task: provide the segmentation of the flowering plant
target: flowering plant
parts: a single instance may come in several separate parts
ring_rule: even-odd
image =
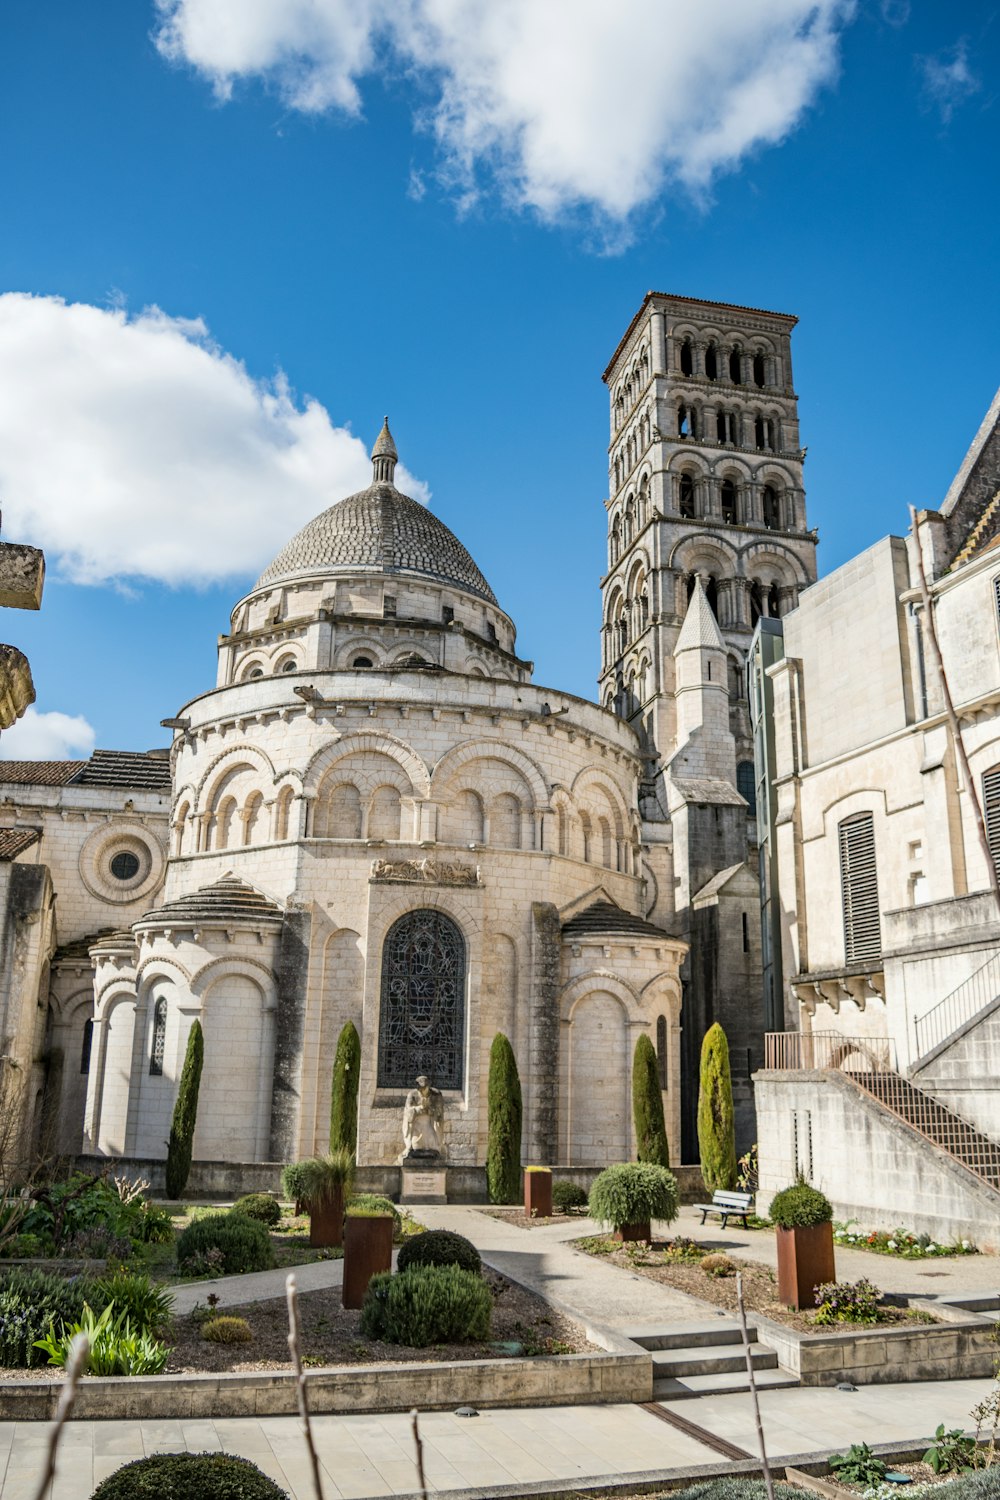
[[[854,1220],[844,1223],[834,1222],[834,1243],[875,1253],[912,1259],[978,1254],[977,1246],[964,1239],[941,1245],[926,1234],[918,1235],[901,1227],[892,1231],[878,1230],[869,1231],[858,1229]]]
[[[883,1292],[863,1277],[855,1283],[845,1282],[823,1283],[816,1288],[815,1296],[818,1309],[815,1315],[815,1323],[824,1325],[839,1322],[870,1324],[877,1323]]]

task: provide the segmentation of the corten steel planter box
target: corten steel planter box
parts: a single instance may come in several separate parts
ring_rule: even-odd
[[[835,1281],[834,1245],[832,1222],[788,1229],[776,1228],[778,1287],[779,1302],[796,1310],[815,1308],[815,1288],[822,1283]]]
[[[552,1173],[548,1170],[526,1170],[523,1175],[524,1181],[524,1211],[530,1217],[552,1217]]]
[[[651,1242],[651,1221],[645,1221],[623,1226],[615,1232],[614,1238],[622,1242]]]
[[[377,1273],[391,1270],[393,1222],[391,1215],[367,1216],[348,1215],[344,1222],[344,1264],[342,1290],[342,1301],[345,1308],[356,1309],[362,1307],[370,1279]]]
[[[309,1233],[309,1244],[314,1247],[339,1247],[343,1244],[344,1196],[343,1189],[337,1189],[331,1196],[320,1201],[316,1206],[309,1209],[310,1224]]]

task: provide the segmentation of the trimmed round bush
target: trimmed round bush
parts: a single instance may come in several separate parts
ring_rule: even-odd
[[[290,1500],[288,1493],[277,1485],[249,1460],[221,1452],[159,1454],[128,1463],[100,1483],[92,1494],[91,1500]]]
[[[553,1184],[552,1191],[553,1206],[558,1212],[566,1213],[575,1208],[585,1207],[588,1202],[588,1196],[586,1190],[576,1183],[564,1181],[558,1181]]]
[[[492,1300],[490,1289],[478,1274],[453,1264],[441,1265],[413,1265],[395,1275],[390,1272],[379,1273],[370,1280],[361,1313],[361,1330],[369,1337],[409,1347],[419,1348],[438,1343],[455,1343],[483,1340],[489,1337]]]
[[[589,1209],[592,1217],[617,1231],[626,1226],[656,1220],[669,1223],[676,1217],[678,1208],[678,1191],[676,1179],[668,1169],[651,1163],[637,1162],[611,1166],[599,1174],[592,1186],[589,1198]]]
[[[220,1344],[234,1344],[251,1342],[253,1335],[249,1323],[243,1318],[231,1316],[220,1316],[211,1318],[202,1324],[201,1331],[203,1339]]]
[[[810,1227],[832,1221],[833,1215],[832,1205],[823,1193],[803,1180],[775,1194],[771,1202],[769,1215],[773,1223],[783,1229]]]
[[[414,1266],[456,1266],[475,1275],[481,1275],[482,1263],[478,1250],[467,1238],[455,1232],[444,1230],[430,1230],[407,1240],[399,1250],[397,1263],[400,1273]]]
[[[403,1222],[397,1206],[389,1199],[381,1195],[369,1193],[360,1193],[352,1195],[347,1206],[347,1213],[368,1215],[381,1214],[388,1214],[393,1218],[394,1230]]]
[[[280,1223],[282,1215],[281,1204],[268,1193],[251,1193],[241,1196],[233,1205],[232,1212],[238,1213],[272,1227]]]
[[[276,1262],[267,1229],[262,1223],[235,1212],[207,1215],[191,1223],[181,1234],[177,1243],[177,1264],[183,1269],[185,1261],[202,1257],[211,1250],[220,1252],[222,1259],[218,1267],[220,1274],[231,1275],[271,1269]]]

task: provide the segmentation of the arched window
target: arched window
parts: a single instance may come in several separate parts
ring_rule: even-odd
[[[709,344],[705,352],[705,374],[707,379],[713,381],[719,379],[719,369],[718,352],[714,344]]]
[[[764,388],[766,381],[766,370],[764,354],[760,351],[756,351],[753,357],[752,369],[754,384],[760,388]]]
[[[391,786],[380,786],[373,792],[369,808],[367,834],[368,838],[395,840],[400,839],[401,815],[401,798],[398,790]]]
[[[680,363],[681,373],[686,376],[691,376],[693,373],[693,351],[690,338],[685,338],[680,349]]]
[[[243,841],[245,845],[251,845],[261,837],[263,818],[264,796],[259,791],[253,793],[248,797],[244,809],[244,830]]]
[[[89,1075],[91,1058],[93,1033],[93,1020],[89,1017],[84,1023],[82,1038],[80,1065],[80,1075]]]
[[[771,618],[777,619],[780,615],[781,611],[780,606],[780,596],[777,584],[773,584],[769,587],[767,595],[768,613]]]
[[[717,620],[718,617],[718,597],[716,581],[714,577],[709,577],[705,590],[706,599]]]
[[[623,530],[623,543],[626,548],[631,545],[633,539],[634,529],[634,503],[633,498],[630,494],[627,499],[624,511]]]
[[[750,586],[749,594],[751,625],[756,625],[764,612],[762,587],[758,581],[754,580]]]
[[[276,839],[281,840],[287,839],[289,835],[290,813],[294,793],[292,786],[285,786],[278,796],[275,832]]]
[[[781,523],[779,497],[774,487],[770,485],[764,485],[762,492],[763,519],[765,527],[769,529],[780,529]]]
[[[377,1084],[383,1088],[411,1088],[419,1075],[426,1075],[432,1086],[442,1089],[462,1089],[463,1083],[466,953],[465,939],[455,922],[442,911],[419,909],[401,916],[390,928],[383,947]]]
[[[453,805],[448,811],[446,823],[450,828],[453,843],[480,844],[484,841],[484,812],[482,800],[474,790],[464,789],[455,797]]]
[[[601,841],[601,861],[606,868],[613,869],[615,865],[614,847],[612,839],[610,824],[606,818],[602,817],[598,821],[599,832]]]
[[[373,667],[373,661],[368,655],[357,655],[351,663],[352,669],[364,669]]]
[[[729,362],[730,380],[735,384],[740,384],[742,380],[741,355],[741,350],[739,346],[735,346],[730,353]]]
[[[680,477],[679,486],[679,512],[682,517],[691,518],[695,517],[695,485],[693,475],[684,472]]]
[[[618,516],[616,515],[612,524],[610,546],[610,561],[613,566],[619,559],[621,547],[620,534],[620,524]]]
[[[690,413],[688,407],[682,404],[678,408],[678,422],[677,429],[679,437],[688,437],[691,433]]]
[[[648,495],[649,485],[648,476],[643,475],[639,488],[637,502],[637,524],[639,531],[643,528],[648,517]]]
[[[216,849],[225,849],[231,847],[234,831],[234,823],[237,806],[235,798],[227,797],[216,812],[214,845]]]
[[[356,839],[362,836],[362,813],[358,788],[350,783],[344,783],[332,789],[326,802],[325,826],[317,826],[317,836],[322,837]]]
[[[163,1064],[165,1045],[167,1013],[167,1000],[161,997],[155,1001],[153,1016],[153,1023],[149,1067],[149,1074],[155,1076],[161,1076],[163,1072]]]
[[[755,443],[758,450],[774,451],[774,424],[772,419],[758,416],[755,421]]]
[[[873,820],[872,813],[860,813],[841,822],[838,829],[845,940],[845,957],[847,962],[868,962],[881,959],[880,917]]]
[[[279,659],[275,669],[276,674],[285,674],[296,670],[298,666],[297,658],[292,655]]]
[[[724,521],[730,524],[735,524],[738,518],[737,513],[737,491],[735,483],[730,479],[724,479],[721,485],[721,499],[722,517]]]
[[[667,1052],[667,1020],[665,1016],[659,1015],[656,1022],[656,1053],[660,1090],[664,1090],[668,1087]]]
[[[756,815],[756,785],[754,765],[752,761],[742,761],[737,764],[736,771],[737,792],[747,801],[750,815]]]
[[[628,646],[629,642],[629,618],[627,606],[623,605],[621,614],[619,618],[618,627],[619,647],[618,654],[623,655]]]

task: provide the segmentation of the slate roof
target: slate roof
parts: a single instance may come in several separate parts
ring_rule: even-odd
[[[165,749],[143,752],[95,750],[88,761],[0,761],[0,784],[23,784],[53,786],[73,785],[118,787],[169,793],[171,789],[169,754]]]
[[[12,829],[0,829],[0,862],[10,862],[40,840],[42,831],[34,828],[14,828]]]
[[[111,929],[102,929],[93,933],[82,936],[58,947],[53,955],[52,964],[75,961],[89,966],[90,950],[93,945],[111,936]],[[133,941],[130,933],[128,933],[129,942]]]
[[[648,941],[652,939],[661,941],[669,939],[669,934],[657,926],[606,901],[597,901],[570,919],[562,928],[563,938],[570,940],[594,936],[613,935],[638,937]]]
[[[685,777],[671,773],[670,778],[672,784],[685,802],[697,804],[711,804],[749,807],[746,800],[730,783],[720,779],[704,777]]]
[[[422,505],[398,491],[393,484],[379,482],[339,502],[312,520],[284,547],[257,580],[256,589],[293,577],[349,573],[364,569],[382,573],[407,572],[420,574],[452,585],[496,604],[495,595],[468,552],[447,526]]]
[[[161,927],[196,927],[200,926],[223,927],[230,925],[255,925],[281,922],[282,909],[249,884],[231,875],[227,875],[209,885],[149,911],[134,926],[138,928]]]

